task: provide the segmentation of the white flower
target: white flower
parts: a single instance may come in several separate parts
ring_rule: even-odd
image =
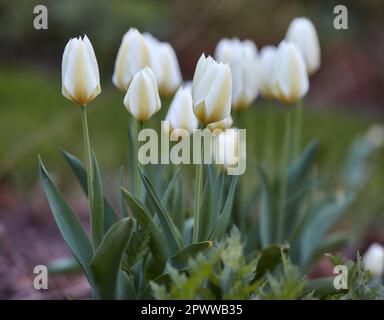
[[[231,68],[226,64],[216,62],[213,58],[209,57],[206,58],[203,53],[197,64],[193,79],[192,90],[192,94],[194,106],[194,113],[201,123],[206,124],[219,121],[229,116],[231,108],[232,88]]]
[[[92,45],[86,35],[84,38],[74,38],[69,40],[64,50],[62,61],[62,94],[68,99],[81,105],[86,105],[96,97],[101,91],[98,65]]]
[[[275,98],[286,104],[291,104],[298,101],[300,99],[308,92],[309,84],[308,76],[304,60],[301,53],[293,43],[282,41],[279,45],[272,64],[271,79],[273,87],[273,93]]]
[[[142,122],[143,121],[147,120],[161,108],[161,103],[159,95],[155,76],[153,72],[149,67],[145,67],[134,76],[128,89],[124,99],[124,104],[129,112],[138,120]]]
[[[224,130],[229,128],[232,126],[233,122],[232,116],[230,114],[228,117],[220,121],[213,123],[208,124],[207,127],[209,130],[214,131],[218,129],[220,130]]]
[[[239,39],[235,38],[231,39],[222,39],[218,44],[215,51],[215,58],[219,61],[226,63],[228,63],[231,69],[232,77],[232,102],[235,110],[241,110],[250,105],[254,101],[258,94],[258,71],[257,48],[253,42],[249,40],[240,41]]]
[[[245,162],[246,156],[246,149],[240,147],[240,136],[239,129],[235,128],[230,128],[222,132],[217,136],[216,149],[214,155],[215,160],[216,164],[220,165],[228,172],[229,169],[237,167],[239,164],[239,162]]]
[[[384,271],[384,247],[378,243],[374,243],[368,248],[363,257],[363,262],[366,269],[370,271],[373,275],[377,277],[381,277],[383,275]]]
[[[173,48],[169,43],[165,42],[160,42],[150,34],[146,33],[144,36],[148,44],[150,49],[151,63],[151,67],[155,73],[160,93],[166,96],[173,94],[178,88],[182,82],[182,77],[180,69],[178,60],[175,52]]]
[[[259,77],[260,81],[259,83],[260,87],[260,91],[263,97],[268,98],[273,98],[273,94],[272,73],[272,66],[275,54],[276,54],[276,47],[272,46],[265,46],[260,50],[259,57]]]
[[[193,105],[191,91],[191,87],[180,87],[176,93],[172,101],[170,106],[165,120],[168,121],[170,129],[172,133],[178,136],[181,131],[180,129],[187,131],[191,134],[193,133],[193,130],[198,128],[198,121],[193,111]]]
[[[117,56],[112,79],[115,86],[125,93],[126,92],[133,77],[136,73],[145,67],[150,65],[150,56],[148,44],[141,33],[137,29],[131,28],[123,37]]]
[[[320,48],[318,36],[315,28],[312,22],[307,18],[303,17],[299,17],[294,19],[291,23],[287,31],[286,38],[289,41],[294,43],[298,48],[301,52],[304,58],[308,72],[309,74],[313,74],[320,66]]]

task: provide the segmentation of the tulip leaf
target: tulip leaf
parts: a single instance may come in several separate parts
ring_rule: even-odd
[[[39,159],[40,173],[43,186],[51,211],[62,235],[67,244],[84,271],[92,287],[93,284],[93,276],[90,269],[90,265],[93,255],[93,249],[90,241],[83,227],[78,218],[70,207],[66,202],[61,194],[52,181],[44,166],[44,165],[40,157]]]
[[[88,194],[87,187],[87,174],[85,169],[83,165],[78,158],[69,153],[64,150],[62,150],[64,156],[73,171],[79,182],[82,189],[86,195]],[[104,231],[106,232],[114,223],[118,221],[117,215],[112,207],[106,198],[104,198],[104,205],[103,203],[104,209]]]
[[[306,176],[311,167],[315,157],[315,155],[319,147],[319,141],[315,140],[310,142],[303,152],[299,159],[297,159],[289,169],[288,178],[288,186],[295,186],[302,178]]]
[[[273,245],[268,246],[261,250],[259,254],[257,267],[256,272],[256,279],[260,279],[263,275],[264,276],[266,272],[272,272],[275,268],[281,261],[281,250],[282,250],[281,246],[273,244]]]
[[[112,299],[116,298],[117,292],[117,281],[119,277],[121,262],[124,251],[132,231],[132,222],[131,218],[124,218],[113,225],[106,234],[95,253],[91,263],[91,269],[93,273],[100,299]]]
[[[92,235],[94,248],[97,248],[103,238],[104,234],[104,202],[102,182],[100,171],[94,152],[92,155],[92,160],[94,176],[93,182],[94,181],[93,189],[94,194],[92,208],[91,222],[92,224]]]
[[[221,237],[225,232],[227,228],[230,221],[230,218],[232,209],[233,201],[238,179],[238,176],[233,176],[232,179],[224,207],[221,213],[210,232],[208,238],[209,239],[215,240]]]
[[[164,206],[165,207],[166,207],[170,198],[171,194],[175,187],[178,179],[180,175],[180,170],[178,169],[176,169],[170,181],[169,182],[167,187],[162,197],[162,202]]]
[[[198,253],[204,253],[207,249],[211,248],[213,244],[212,241],[205,241],[201,242],[188,245],[173,256],[169,258],[166,267],[166,273],[169,267],[176,268],[174,269],[180,270],[188,268],[189,261],[197,256]]]
[[[125,198],[123,190],[124,186],[125,188],[124,177],[124,170],[122,166],[120,169],[120,184],[119,201],[120,213],[122,217],[128,217],[128,211],[126,205]]]
[[[128,205],[131,210],[132,215],[135,217],[142,228],[147,228],[151,231],[151,235],[150,244],[152,253],[156,261],[161,264],[165,263],[167,254],[167,247],[165,244],[167,243],[162,232],[156,223],[154,219],[145,207],[141,204],[139,200],[126,190],[123,188],[123,192]]]
[[[159,221],[162,228],[169,244],[170,249],[172,253],[178,252],[181,248],[182,240],[180,232],[177,228],[169,214],[165,209],[160,199],[153,186],[146,175],[142,171],[139,167],[139,171],[144,185],[148,193],[149,198],[151,202],[156,209],[158,214]]]

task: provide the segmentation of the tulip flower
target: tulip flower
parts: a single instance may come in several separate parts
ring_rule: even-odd
[[[219,121],[229,116],[231,108],[232,90],[232,80],[230,68],[228,64],[218,63],[211,57],[206,57],[203,53],[197,64],[193,78],[192,89],[192,94],[194,106],[194,112],[199,121],[203,124],[206,124]]]
[[[231,69],[232,77],[232,102],[234,109],[239,111],[250,105],[258,95],[258,82],[257,49],[256,45],[250,40],[241,41],[236,38],[232,39],[222,39],[218,44],[215,51],[215,58],[220,61],[228,63]]]
[[[260,49],[259,60],[259,75],[260,81],[259,83],[260,87],[260,91],[263,97],[268,98],[273,98],[272,84],[271,73],[272,69],[272,65],[276,51],[276,47],[272,46],[267,46]]]
[[[182,77],[177,57],[175,51],[169,43],[159,41],[150,34],[143,34],[148,44],[150,49],[151,63],[151,67],[155,73],[160,93],[165,96],[168,96],[174,93],[181,84],[182,82]]]
[[[272,63],[271,78],[273,88],[272,90],[275,98],[286,104],[291,104],[301,99],[308,92],[309,84],[308,76],[304,60],[301,53],[293,43],[282,41],[279,45]]]
[[[64,50],[62,61],[62,94],[68,99],[81,105],[85,105],[92,101],[101,91],[98,65],[92,45],[86,35],[83,39],[79,38],[70,39]]]
[[[243,146],[240,137],[240,133],[239,129],[235,128],[231,128],[224,131],[220,133],[217,137],[216,148],[214,151],[214,157],[217,164],[222,166],[225,171],[229,174],[240,174],[244,173],[245,169],[246,155],[246,149],[244,144]],[[242,170],[239,172],[238,170]]]
[[[178,136],[181,132],[181,128],[184,132],[186,131],[192,134],[194,129],[198,129],[198,121],[193,111],[193,105],[191,91],[191,87],[180,87],[176,93],[172,101],[170,106],[165,120],[169,122],[169,127],[173,134]]]
[[[286,40],[294,43],[302,54],[306,64],[307,70],[310,75],[317,71],[320,66],[320,48],[318,36],[315,28],[313,24],[309,19],[304,17],[295,18],[291,23],[287,31]]]
[[[233,122],[232,116],[229,115],[228,117],[220,121],[213,123],[208,124],[207,127],[208,129],[212,131],[219,130],[223,130],[228,129],[232,126]]]
[[[366,252],[363,257],[363,261],[365,268],[371,272],[375,277],[381,277],[384,273],[384,247],[377,243],[375,243],[370,246]]]
[[[124,104],[129,112],[139,121],[142,122],[147,120],[161,108],[161,103],[155,76],[153,72],[150,67],[145,67],[134,76],[128,89],[124,99]]]
[[[125,93],[127,90],[135,74],[146,66],[150,66],[150,53],[148,44],[142,34],[137,29],[131,28],[123,37],[117,56],[112,79],[115,86]]]

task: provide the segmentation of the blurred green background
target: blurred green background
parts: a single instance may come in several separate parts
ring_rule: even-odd
[[[72,177],[60,153],[61,147],[81,157],[82,144],[79,109],[61,95],[61,59],[63,48],[70,37],[87,34],[93,43],[98,60],[102,79],[102,93],[89,107],[90,126],[92,142],[105,176],[113,181],[117,179],[119,167],[127,162],[128,115],[122,104],[123,96],[111,83],[114,60],[123,34],[131,27],[152,33],[161,40],[170,42],[176,50],[185,80],[191,79],[197,59],[203,51],[212,55],[216,44],[221,38],[234,36],[253,39],[259,48],[268,44],[278,44],[292,19],[297,16],[307,16],[314,22],[319,34],[322,51],[322,68],[311,80],[311,90],[305,101],[304,137],[306,142],[316,137],[321,143],[320,169],[332,180],[339,172],[350,144],[357,135],[362,134],[373,124],[382,122],[384,78],[384,6],[382,1],[347,1],[349,30],[335,30],[333,25],[335,1],[311,1],[189,0],[151,1],[134,0],[86,1],[82,0],[52,1],[26,0],[22,1],[2,0],[0,4],[0,178],[1,185],[9,187],[16,193],[27,195],[37,186],[37,156],[41,155],[63,189],[72,190]],[[265,130],[267,102],[260,98],[246,111],[249,155],[257,160],[261,155]],[[377,165],[374,172],[369,199],[363,202],[366,214],[376,215],[383,210],[382,193],[384,182],[384,169]],[[48,30],[34,30],[33,25],[33,7],[42,3],[48,7]],[[279,137],[282,133],[282,107],[274,107]],[[162,111],[151,122],[157,122],[164,117],[169,101],[164,101]],[[384,158],[382,150],[375,163],[382,163]],[[277,151],[282,139],[278,139],[276,146]],[[255,167],[249,167],[249,172],[253,174]]]

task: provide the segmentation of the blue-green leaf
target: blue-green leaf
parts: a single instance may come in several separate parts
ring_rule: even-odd
[[[104,235],[104,202],[102,182],[101,176],[98,164],[94,153],[92,153],[92,162],[94,175],[93,182],[94,182],[93,187],[93,194],[94,194],[92,206],[91,225],[92,223],[92,235],[94,248],[98,247],[102,240]]]
[[[107,233],[96,251],[91,263],[91,269],[93,273],[100,299],[115,299],[117,295],[117,282],[119,275],[122,257],[126,246],[132,231],[132,220],[129,218],[124,218],[113,225]]]
[[[93,277],[90,269],[90,265],[93,254],[92,246],[84,229],[78,218],[66,202],[63,197],[54,184],[46,170],[41,159],[39,159],[40,173],[43,186],[51,211],[62,235],[70,249],[84,271],[91,285],[93,285]]]

